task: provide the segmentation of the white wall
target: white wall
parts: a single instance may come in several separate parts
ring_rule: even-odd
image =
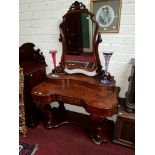
[[[40,48],[44,55],[48,65],[47,70],[48,74],[53,66],[51,58],[49,54],[49,50],[54,49],[58,50],[57,63],[59,63],[61,56],[62,50],[61,44],[58,39],[59,39],[59,25],[62,20],[62,16],[66,13],[70,6],[75,0],[19,0],[20,4],[19,22],[20,26],[19,37],[20,38],[19,43],[20,45],[26,42],[33,42],[39,48]],[[131,65],[130,60],[134,57],[135,47],[135,0],[122,0],[122,6],[120,28],[120,33],[114,33],[102,34],[102,42],[99,46],[99,53],[102,64],[104,67],[104,61],[103,57],[101,53],[104,50],[110,50],[114,52],[114,54],[111,59],[109,69],[110,73],[115,76],[116,81],[116,85],[121,87],[120,97],[125,97],[125,93],[128,87],[128,78],[130,74]],[[90,8],[90,0],[79,0],[85,4],[87,8]]]

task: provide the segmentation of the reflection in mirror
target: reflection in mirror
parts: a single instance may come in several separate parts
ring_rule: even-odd
[[[65,15],[64,21],[60,26],[61,31],[63,34],[65,41],[65,54],[64,59],[65,67],[68,69],[83,69],[88,71],[92,71],[96,65],[95,54],[93,45],[94,45],[95,32],[96,28],[96,23],[92,20],[91,15],[86,12],[78,12],[74,13],[71,13],[66,16]]]

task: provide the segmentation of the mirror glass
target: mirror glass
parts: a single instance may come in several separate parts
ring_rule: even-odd
[[[65,67],[68,69],[83,69],[88,71],[92,71],[96,65],[94,49],[94,39],[96,39],[95,36],[96,24],[91,18],[90,14],[89,14],[85,12],[77,12],[75,13],[71,13],[64,17],[64,21],[61,25],[60,27],[62,35],[64,36],[65,47],[64,48],[65,51],[64,60]]]

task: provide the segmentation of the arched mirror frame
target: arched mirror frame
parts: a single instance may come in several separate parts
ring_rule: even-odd
[[[62,22],[59,26],[60,30],[60,36],[59,41],[62,42],[62,54],[61,59],[60,66],[56,67],[55,70],[55,71],[60,73],[64,72],[66,66],[65,65],[65,60],[66,48],[65,37],[62,31],[61,27],[63,23],[64,21],[65,23],[65,19],[68,15],[72,14],[81,13],[85,13],[89,15],[90,15],[91,19],[96,25],[96,27],[93,39],[93,49],[95,64],[93,67],[92,71],[95,71],[96,70],[97,75],[100,75],[102,71],[102,67],[101,65],[99,56],[98,51],[98,47],[99,43],[103,42],[102,41],[100,33],[98,32],[99,26],[97,22],[94,18],[94,14],[93,14],[90,12],[89,11],[83,3],[76,1],[71,5],[71,6],[68,11],[63,17],[63,21]],[[86,69],[82,69],[86,71],[88,70]],[[75,68],[78,69],[80,68]]]

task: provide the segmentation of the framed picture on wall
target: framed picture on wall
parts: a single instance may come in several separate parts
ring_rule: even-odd
[[[120,22],[121,11],[122,1],[120,0],[90,0],[90,10],[94,15],[95,13],[95,18],[96,20],[99,24],[99,32],[107,33],[111,32],[115,32],[117,33],[119,32]]]

